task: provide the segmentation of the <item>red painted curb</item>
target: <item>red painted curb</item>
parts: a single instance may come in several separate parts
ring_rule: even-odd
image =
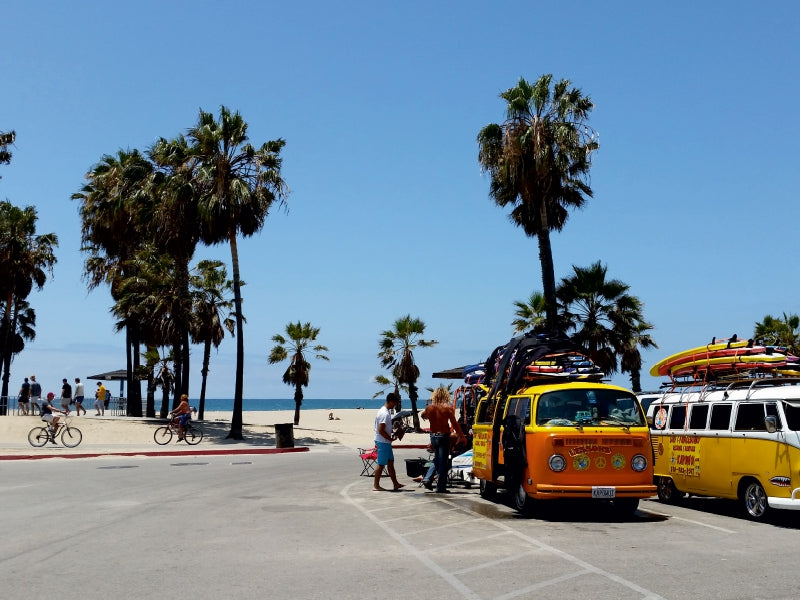
[[[272,454],[300,452],[307,452],[309,447],[295,447],[293,448],[275,448],[216,450],[163,451],[112,452],[83,453],[79,454],[42,454],[0,455],[0,460],[33,460],[53,458],[63,458],[67,459],[86,458],[105,456],[193,456],[227,455]]]

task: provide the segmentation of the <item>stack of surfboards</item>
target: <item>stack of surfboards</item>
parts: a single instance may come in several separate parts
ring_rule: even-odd
[[[484,382],[485,376],[485,366],[484,362],[479,364],[471,365],[464,367],[462,374],[463,375],[465,384],[479,384]]]
[[[655,364],[650,371],[651,376],[667,376],[671,378],[688,376],[697,377],[715,377],[753,372],[770,372],[786,374],[792,374],[800,368],[799,358],[788,353],[786,348],[771,346],[756,345],[752,340],[738,340],[735,336],[727,340],[712,340],[712,343],[683,351],[669,356]]]
[[[567,352],[546,355],[526,366],[524,380],[529,381],[549,377],[565,377],[573,379],[589,379],[602,378],[604,374],[587,356],[576,352]]]

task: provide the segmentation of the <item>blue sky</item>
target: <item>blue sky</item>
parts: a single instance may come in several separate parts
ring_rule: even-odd
[[[524,77],[531,81],[546,73],[569,79],[596,103],[590,121],[601,137],[590,179],[595,196],[552,240],[557,280],[599,259],[642,300],[660,349],[645,353],[645,369],[668,354],[721,337],[751,335],[754,323],[770,313],[798,312],[798,264],[791,254],[797,234],[796,192],[792,187],[800,128],[793,112],[800,93],[797,41],[800,37],[800,13],[793,2],[604,3],[464,2],[142,2],[132,3],[10,1],[0,6],[4,45],[0,60],[0,129],[18,132],[12,164],[0,167],[0,198],[38,208],[40,232],[57,232],[60,242],[54,278],[29,298],[37,313],[37,337],[12,364],[11,391],[31,372],[55,392],[60,380],[124,367],[124,337],[114,332],[108,289],[86,291],[77,204],[69,199],[101,156],[129,148],[145,149],[159,137],[173,137],[195,124],[199,108],[217,113],[220,104],[242,112],[254,144],[281,137],[286,140],[283,175],[291,189],[287,211],[271,214],[262,232],[239,245],[245,302],[245,398],[292,397],[280,378],[284,367],[267,365],[270,338],[292,320],[309,321],[321,329],[320,341],[329,347],[331,362],[314,362],[307,398],[367,398],[374,394],[379,334],[405,313],[421,318],[438,346],[416,352],[423,388],[435,385],[431,372],[480,361],[510,337],[515,302],[542,288],[536,239],[526,238],[488,198],[488,180],[478,169],[476,135],[484,125],[504,119],[504,104],[497,95]],[[233,397],[235,341],[227,338],[212,358],[208,397]],[[200,248],[195,258],[231,259],[228,246]],[[193,353],[192,397],[199,395],[200,348]],[[654,388],[660,381],[644,376],[643,387]]]

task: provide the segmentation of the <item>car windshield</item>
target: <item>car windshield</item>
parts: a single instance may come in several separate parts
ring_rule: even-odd
[[[536,424],[556,426],[581,426],[585,425],[617,427],[644,426],[644,418],[634,395],[628,392],[610,389],[569,389],[544,393],[539,399],[536,410]]]

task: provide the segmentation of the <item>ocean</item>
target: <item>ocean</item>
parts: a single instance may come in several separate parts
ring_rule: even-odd
[[[365,409],[376,410],[386,401],[382,398],[370,399],[312,399],[304,398],[300,410],[322,410],[353,409],[361,408]],[[295,406],[294,399],[243,399],[243,411],[269,411],[294,410]],[[204,411],[218,411],[222,412],[233,411],[233,399],[205,399]],[[190,398],[190,405],[199,408],[199,398]],[[410,406],[410,400],[404,399],[404,407]],[[156,406],[160,405],[160,397],[157,397]]]

